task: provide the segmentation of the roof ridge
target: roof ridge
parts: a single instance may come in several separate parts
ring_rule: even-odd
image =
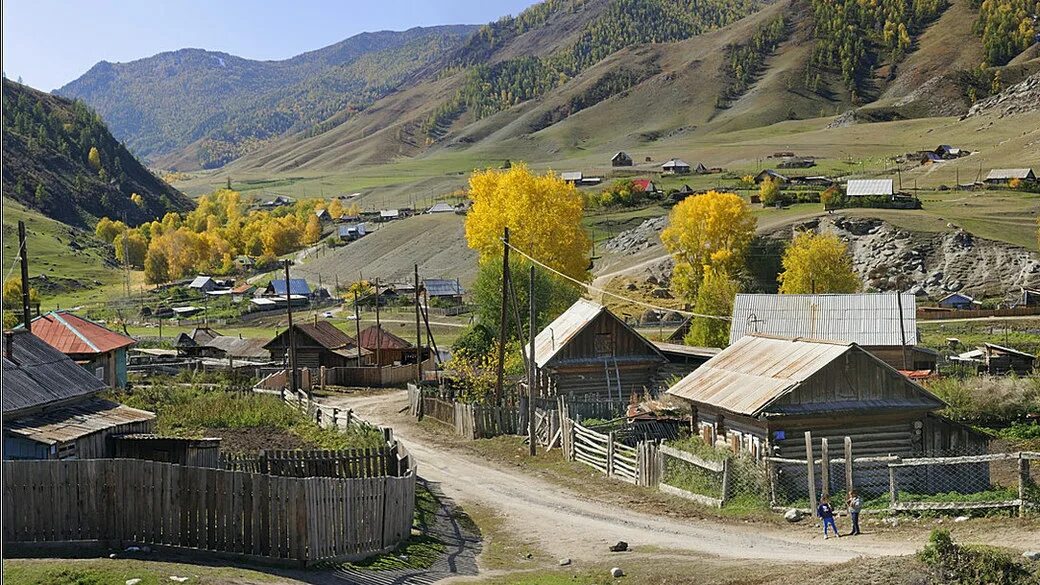
[[[58,321],[64,325],[67,328],[83,342],[89,346],[94,352],[100,352],[100,348],[71,324],[67,321],[64,318],[58,311],[53,311],[52,313]]]

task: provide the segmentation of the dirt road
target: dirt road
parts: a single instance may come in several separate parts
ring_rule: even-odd
[[[784,532],[774,527],[720,523],[707,520],[672,519],[640,513],[578,495],[544,480],[461,453],[436,446],[404,415],[398,413],[407,403],[405,392],[397,391],[392,393],[358,398],[340,397],[324,398],[323,403],[351,409],[371,423],[394,425],[395,434],[418,459],[420,476],[439,485],[445,495],[462,504],[473,502],[492,509],[502,517],[511,534],[521,541],[534,543],[551,555],[589,561],[601,561],[608,555],[607,546],[621,540],[639,547],[651,547],[664,557],[678,550],[727,558],[756,559],[785,562],[840,562],[864,555],[904,555],[913,549],[904,542],[887,542],[870,536],[827,541],[809,536],[804,529]]]

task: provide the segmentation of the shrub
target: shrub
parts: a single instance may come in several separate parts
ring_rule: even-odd
[[[995,377],[991,376],[972,376],[962,379],[946,377],[928,383],[927,388],[947,403],[945,414],[955,420],[979,423],[1009,423],[1022,420],[1027,414],[1040,411],[1040,378],[1033,376],[1021,378],[1014,376]]]
[[[928,544],[919,554],[919,558],[935,572],[938,582],[954,585],[963,585],[983,583],[991,585],[1010,585],[1029,582],[1035,582],[1036,576],[1008,553],[992,547],[959,545],[954,543],[948,530],[937,529],[931,533]]]

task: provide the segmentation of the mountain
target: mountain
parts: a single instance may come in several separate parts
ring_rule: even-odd
[[[100,62],[82,76],[57,90],[56,94],[82,100],[99,112],[117,138],[124,140],[133,152],[166,168],[215,168],[275,137],[290,132],[318,128],[334,113],[344,118],[391,92],[412,74],[459,46],[475,28],[466,24],[358,34],[339,43],[281,61],[259,61],[198,49],[182,49],[127,63]]]
[[[59,221],[76,226],[89,226],[96,218],[104,216],[122,219],[134,225],[160,217],[170,211],[181,211],[193,207],[189,199],[144,168],[125,147],[111,135],[98,115],[81,103],[50,95],[5,79],[3,83],[3,161],[2,183],[4,195]]]

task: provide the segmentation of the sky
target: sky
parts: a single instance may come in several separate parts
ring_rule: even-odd
[[[3,0],[2,63],[6,76],[48,92],[80,76],[99,61],[126,62],[181,48],[204,48],[252,59],[277,60],[326,46],[362,32],[448,24],[484,24],[507,14],[516,14],[535,0],[298,0],[292,1],[244,0]]]

